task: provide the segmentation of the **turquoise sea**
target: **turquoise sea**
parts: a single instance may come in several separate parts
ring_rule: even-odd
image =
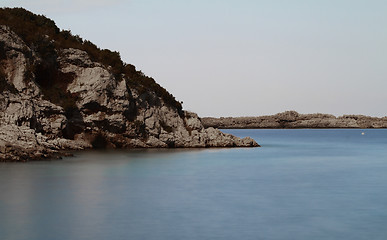
[[[0,240],[112,240],[116,239],[135,240],[196,240],[211,239],[240,240],[281,239],[312,240],[320,239],[387,240],[387,130],[354,129],[348,130],[222,130],[242,137],[251,136],[261,144],[261,148],[110,151],[92,151],[75,153],[75,157],[54,161],[0,164]]]

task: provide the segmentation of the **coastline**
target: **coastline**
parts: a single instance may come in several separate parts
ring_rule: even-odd
[[[118,52],[99,48],[94,44],[66,31],[61,31],[52,20],[21,8],[19,9],[0,9],[1,22],[0,27],[0,161],[21,161],[40,160],[65,155],[65,151],[73,151],[89,149],[174,148],[227,147],[259,147],[253,139],[248,137],[241,139],[213,128],[204,128],[197,114],[184,110],[181,102],[153,79],[137,69],[134,65],[123,62]],[[35,31],[27,31],[31,26]]]
[[[380,117],[382,118],[359,115],[345,115],[337,117],[330,114],[323,114],[319,113],[313,114],[300,114],[294,111],[288,111],[272,115],[252,117],[219,117],[221,118],[207,117],[201,118],[204,127],[212,127],[220,129],[336,129],[370,129],[374,128],[378,129],[387,128],[387,117]]]
[[[59,150],[50,152],[40,153],[33,153],[33,151],[29,152],[24,151],[23,153],[13,154],[6,157],[1,156],[1,154],[6,155],[0,152],[0,158],[0,163],[21,162],[48,161],[63,160],[63,158],[75,157],[78,153],[97,152],[107,152],[111,151],[116,152],[130,152],[134,151],[143,152],[177,151],[197,151],[211,149],[219,149],[242,148],[261,147],[261,145],[257,144],[253,146],[235,146],[231,147],[227,146],[198,147],[179,147],[171,148],[149,147],[140,147],[126,148],[114,149],[110,148],[104,149],[89,148],[72,150],[66,149]]]

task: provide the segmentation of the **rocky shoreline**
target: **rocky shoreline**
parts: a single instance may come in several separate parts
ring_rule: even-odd
[[[202,118],[202,120],[204,127],[212,127],[222,129],[286,129],[309,128],[327,129],[332,128],[387,128],[387,117],[378,118],[361,115],[345,115],[337,117],[333,115],[317,113],[315,114],[300,114],[294,111],[287,111],[273,115],[254,117],[226,117],[216,118],[208,117]]]
[[[22,38],[8,26],[0,25],[0,161],[24,161],[45,159],[63,155],[69,150],[80,150],[94,148],[196,148],[219,147],[256,147],[260,146],[251,138],[241,139],[213,128],[205,128],[197,114],[183,110],[180,103],[162,87],[131,65],[122,62],[118,53],[99,49],[91,43],[58,30],[53,22],[43,16],[33,14],[23,9],[1,9],[2,21],[11,14],[10,23],[14,23],[19,16],[27,15],[25,22],[31,19],[38,19],[38,24],[28,22],[19,24],[33,24],[35,31],[47,32],[47,35],[36,34],[37,41],[29,44],[25,39],[29,40],[34,38]],[[109,59],[114,59],[104,63],[95,59]],[[69,43],[84,49],[68,47]],[[46,21],[48,30],[40,25]],[[101,57],[96,54],[104,54],[108,57]],[[28,27],[23,27],[18,30],[23,31]]]

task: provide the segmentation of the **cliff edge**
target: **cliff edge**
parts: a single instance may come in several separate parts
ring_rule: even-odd
[[[254,147],[259,145],[251,138],[241,139],[213,128],[204,128],[200,118],[194,113],[184,111],[180,103],[169,93],[151,78],[146,76],[132,65],[123,63],[118,53],[100,49],[90,42],[73,35],[68,31],[60,31],[52,20],[19,8],[11,9],[0,9],[0,161],[21,161],[50,157],[65,150],[78,150],[88,148],[167,148],[196,147]]]

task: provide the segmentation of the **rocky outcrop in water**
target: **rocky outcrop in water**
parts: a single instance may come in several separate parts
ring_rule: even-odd
[[[156,91],[160,86],[149,83],[155,88],[149,88],[128,75],[115,73],[112,68],[92,59],[86,51],[73,48],[52,48],[49,56],[43,56],[42,51],[38,51],[36,46],[30,46],[8,26],[0,25],[0,160],[11,160],[15,161],[47,158],[67,150],[77,150],[89,148],[163,148],[172,147],[176,148],[199,147],[253,147],[258,145],[252,138],[241,139],[212,128],[204,128],[200,118],[196,114],[179,109],[177,104],[168,102],[171,98],[162,91]],[[48,46],[55,44],[55,40],[45,36]]]
[[[203,125],[206,127],[211,127],[223,129],[243,129],[248,128],[252,129],[257,128],[290,128],[288,129],[297,128],[387,128],[387,117],[379,118],[360,115],[347,115],[336,117],[333,115],[316,113],[318,114],[300,114],[294,111],[288,111],[274,115],[255,117],[230,117],[212,118],[210,117],[202,118]]]

